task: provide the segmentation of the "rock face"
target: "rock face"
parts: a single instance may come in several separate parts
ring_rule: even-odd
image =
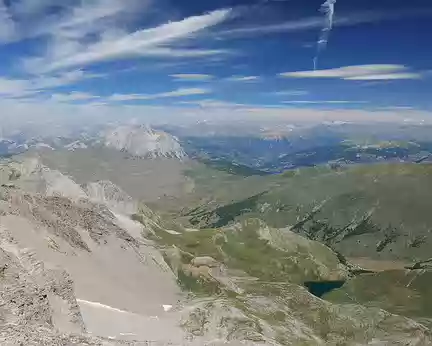
[[[64,146],[64,148],[68,150],[69,151],[74,151],[80,149],[86,149],[88,148],[87,144],[84,143],[78,140]]]
[[[37,157],[28,157],[19,162],[12,162],[0,169],[0,179],[2,184],[7,181],[23,189],[23,190],[48,196],[53,196],[66,197],[75,200],[88,197],[87,196],[83,189],[76,183],[68,177],[56,170],[52,170],[44,166]]]
[[[19,345],[21,341],[26,345],[111,345],[110,339],[134,340],[131,344],[141,344],[154,339],[167,344],[182,344],[184,333],[177,322],[176,312],[169,313],[164,311],[164,305],[176,305],[183,295],[172,272],[150,240],[143,238],[143,227],[126,216],[115,214],[108,205],[115,199],[108,193],[104,194],[107,204],[88,197],[82,189],[83,195],[66,197],[68,188],[62,193],[52,194],[50,189],[46,189],[44,178],[51,173],[49,169],[40,165],[36,160],[0,165],[0,250],[11,256],[10,260],[0,261],[0,266],[6,264],[5,272],[8,276],[11,285],[0,290],[0,345]],[[88,336],[63,336],[63,333],[85,334],[85,330],[100,338],[91,343]],[[28,281],[23,281],[26,271],[30,272]],[[120,191],[114,185],[106,184],[114,191]],[[26,323],[30,328],[19,328]],[[44,272],[44,267],[54,268]],[[7,283],[0,279],[0,285]]]
[[[112,130],[106,131],[103,135],[103,143],[105,146],[126,152],[133,156],[145,158],[156,158],[160,157],[181,159],[187,156],[186,155],[177,138],[163,131],[157,131],[145,126],[121,126]]]
[[[74,295],[73,282],[70,277],[63,269],[49,269],[41,262],[36,259],[33,252],[19,248],[18,244],[9,231],[0,226],[0,304],[1,308],[0,317],[0,345],[102,345],[102,340],[83,335],[86,331],[79,307]],[[114,343],[105,342],[105,345],[114,345]]]
[[[110,181],[97,181],[99,182],[90,183],[86,184],[85,189],[89,198],[100,203],[105,204],[114,210],[122,213],[126,215],[131,215],[137,212],[138,208],[138,204],[128,195],[121,189]]]

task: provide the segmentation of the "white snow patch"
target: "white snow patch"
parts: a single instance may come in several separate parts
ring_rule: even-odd
[[[134,336],[138,334],[132,333],[118,333],[122,336]]]
[[[174,307],[172,305],[163,305],[163,308],[165,312],[171,311],[170,310]]]
[[[89,305],[95,307],[105,309],[112,311],[123,313],[127,313],[129,314],[130,312],[111,307],[112,306],[105,305],[97,302],[93,302],[79,299],[77,299],[77,302],[81,304]]]
[[[165,231],[170,234],[175,235],[181,235],[181,233],[173,230],[170,230],[166,229]]]

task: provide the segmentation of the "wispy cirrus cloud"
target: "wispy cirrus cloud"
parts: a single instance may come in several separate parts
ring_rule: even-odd
[[[316,16],[306,18],[291,20],[274,24],[260,25],[244,26],[221,31],[218,33],[218,37],[222,38],[241,37],[245,36],[264,35],[285,32],[294,32],[317,29],[322,27],[323,23],[322,17]],[[376,22],[383,20],[397,20],[404,16],[424,15],[424,13],[420,13],[416,11],[408,12],[403,14],[399,13],[392,13],[391,11],[383,12],[364,11],[356,13],[350,15],[340,16],[336,18],[332,21],[332,26],[354,26],[359,24]]]
[[[211,56],[224,54],[225,55],[229,55],[233,53],[232,51],[223,49],[200,49],[196,48],[190,49],[184,49],[175,47],[171,48],[167,47],[161,48],[155,48],[149,49],[149,50],[142,54],[143,57],[150,57],[155,56],[153,57],[178,58],[192,58],[207,57]]]
[[[86,79],[103,77],[105,75],[86,73],[81,70],[73,70],[67,72],[46,76],[42,76],[30,79],[16,79],[0,77],[0,95],[13,98],[29,96],[35,94],[45,91],[69,85],[72,85],[78,82]]]
[[[52,74],[48,76],[43,76],[35,78],[29,81],[32,86],[32,89],[37,90],[50,89],[73,84],[83,80],[97,78],[102,78],[106,76],[105,74],[99,74],[86,72],[82,70],[72,70],[60,73]]]
[[[370,80],[368,81],[390,80],[416,79],[418,79],[422,78],[422,74],[420,73],[391,73],[387,74],[383,73],[384,74],[377,74],[354,76],[350,77],[346,77],[345,80],[357,80],[361,81],[361,80],[365,81]]]
[[[201,108],[218,108],[218,109],[246,107],[247,105],[239,103],[223,101],[214,99],[202,99],[204,100],[184,101],[179,101],[178,103],[182,105],[197,106]]]
[[[309,91],[305,90],[283,90],[279,91],[271,92],[272,95],[281,96],[302,96],[309,95],[310,93]]]
[[[43,94],[52,93],[51,100],[62,103],[91,100],[97,96],[76,92],[64,94],[56,88],[74,85],[84,80],[105,76],[82,69],[90,65],[110,61],[141,57],[191,58],[222,54],[227,51],[216,49],[207,49],[194,45],[193,39],[199,34],[230,18],[231,9],[223,9],[143,28],[138,27],[136,19],[147,18],[154,0],[95,0],[89,1],[67,0],[58,1],[52,0],[20,0],[12,3],[0,0],[0,45],[22,40],[30,41],[40,54],[36,56],[17,56],[19,70],[14,70],[20,78],[10,77],[6,74],[0,77],[0,96],[10,99],[19,99],[23,101],[27,97],[29,102],[36,102],[43,99]],[[176,97],[207,92],[200,89],[180,89],[175,91],[151,95],[134,94],[130,95],[113,95],[111,101],[117,98],[125,100]],[[204,80],[204,76],[178,75],[176,79]]]
[[[209,89],[195,88],[181,88],[176,90],[167,92],[152,94],[115,94],[105,99],[107,101],[125,101],[146,100],[150,100],[166,98],[172,98],[188,96],[199,95],[207,94],[211,92]]]
[[[217,36],[220,38],[231,38],[273,34],[276,33],[305,31],[322,28],[323,24],[323,19],[319,16],[309,17],[272,24],[255,25],[235,27],[227,30],[218,31]],[[389,9],[386,11],[363,11],[350,14],[340,15],[334,18],[331,22],[332,27],[344,27],[355,26],[361,24],[385,21],[395,21],[404,18],[430,16],[432,13],[431,9],[416,9],[400,11]]]
[[[206,14],[189,17],[182,20],[163,24],[150,28],[129,32],[124,31],[120,25],[116,25],[118,17],[122,14],[125,5],[118,1],[110,0],[113,6],[106,8],[102,6],[89,9],[82,7],[75,8],[68,22],[58,24],[58,32],[54,31],[50,35],[46,51],[43,56],[26,59],[23,64],[31,72],[47,72],[79,66],[84,66],[96,63],[128,58],[150,56],[175,57],[197,57],[221,53],[221,50],[212,50],[188,48],[188,49],[177,47],[182,41],[189,40],[199,32],[221,23],[228,19],[230,14],[230,9],[216,10]],[[90,41],[90,37],[96,38]]]
[[[287,101],[282,101],[283,104],[303,104],[307,105],[316,104],[332,104],[336,105],[341,104],[339,105],[348,104],[363,104],[368,103],[368,101],[364,101],[344,100],[291,100]]]
[[[318,61],[320,54],[327,46],[331,30],[332,30],[334,22],[335,9],[335,5],[338,0],[326,0],[321,6],[320,11],[325,14],[325,23],[320,35],[319,39],[317,43],[317,51],[315,56],[313,60],[314,70],[317,70]]]
[[[277,33],[280,32],[289,32],[294,31],[307,30],[317,28],[322,24],[322,18],[318,17],[311,17],[313,18],[308,18],[290,21],[276,24],[266,25],[250,26],[234,28],[227,30],[221,31],[217,33],[218,37],[224,38],[248,36]]]
[[[161,109],[181,100],[183,114],[188,114],[187,104],[194,109],[209,108],[229,117],[232,113],[226,110],[237,109],[246,115],[248,111],[261,112],[269,108],[293,109],[295,104],[311,105],[310,109],[318,109],[314,104],[333,104],[335,108],[349,108],[342,105],[355,102],[339,100],[349,95],[328,93],[329,100],[316,102],[315,98],[302,97],[310,93],[302,90],[283,90],[271,93],[286,82],[267,77],[268,70],[251,55],[249,59],[227,64],[225,59],[231,57],[237,50],[254,54],[249,45],[243,46],[241,42],[208,41],[211,37],[232,38],[249,36],[256,40],[256,46],[265,41],[257,36],[282,32],[295,32],[322,28],[323,18],[319,16],[267,25],[257,25],[261,19],[248,20],[253,16],[247,13],[237,21],[222,26],[237,14],[236,10],[224,9],[198,13],[185,18],[179,17],[180,13],[190,13],[189,8],[172,9],[156,0],[0,0],[0,45],[21,40],[24,48],[10,54],[5,60],[12,61],[10,78],[5,67],[0,83],[0,96],[10,106],[13,101],[19,109],[24,103],[33,104],[27,110],[30,116],[38,103],[43,103],[47,114],[52,105],[59,114],[62,108],[77,109],[84,105],[99,106],[101,117],[106,113],[121,114],[118,110],[147,103],[134,101],[157,100],[147,104],[159,104]],[[415,79],[427,73],[413,71],[402,65],[376,65],[346,66],[341,68],[316,71],[297,71],[293,59],[292,71],[280,74],[287,78],[327,78],[364,81],[374,81],[402,79]],[[334,22],[335,26],[347,26],[384,20],[398,19],[418,13],[394,13],[388,12],[366,12],[344,15],[340,11]],[[222,87],[236,88],[236,94],[229,95],[232,103],[215,100],[203,100],[211,91],[204,87],[211,83],[202,83],[196,88],[175,88],[186,85],[171,82],[194,82],[213,81],[215,97],[224,95]],[[81,81],[102,76],[90,71],[110,71],[105,83],[96,82],[80,86]],[[296,83],[289,81],[287,88],[303,88],[307,82]],[[190,58],[202,58],[198,69],[190,63]],[[123,75],[116,79],[119,69],[137,72]],[[242,104],[235,101],[238,96],[240,101],[251,100],[252,105]],[[283,59],[281,71],[292,63]],[[100,64],[120,60],[131,60],[108,65]],[[137,108],[133,111],[145,113],[149,108]],[[251,84],[260,80],[266,81],[265,85]],[[22,52],[32,52],[33,56],[24,56]],[[204,73],[176,73],[180,71]],[[288,54],[282,50],[277,54]],[[167,75],[173,78],[167,82]],[[6,109],[13,111],[15,106]],[[241,64],[249,66],[234,67]],[[214,58],[214,65],[209,65]],[[157,65],[166,67],[158,69]]]
[[[374,65],[364,65],[348,66],[330,69],[287,72],[278,74],[282,77],[291,78],[330,78],[348,80],[385,80],[408,79],[417,79],[421,78],[421,72],[410,72],[409,68],[403,65],[389,64],[376,64]]]
[[[258,76],[234,76],[227,78],[228,81],[239,82],[252,82],[257,81],[261,78]]]
[[[79,92],[70,92],[72,93],[62,94],[55,94],[51,95],[50,99],[57,102],[66,102],[66,103],[70,102],[81,101],[85,101],[94,100],[99,98],[99,96],[93,95],[89,93]]]
[[[15,33],[10,41],[19,41],[25,39],[32,39],[36,38],[41,39],[51,38],[58,43],[62,41],[75,39],[91,34],[99,34],[103,32],[109,31],[110,27],[115,32],[120,26],[125,24],[141,10],[145,9],[150,5],[152,0],[94,0],[88,1],[66,0],[59,1],[51,0],[19,0],[15,1],[8,1],[6,7],[15,28]]]
[[[82,102],[83,104],[100,105],[114,105],[119,102],[153,100],[171,98],[177,98],[201,95],[212,93],[210,89],[196,88],[181,88],[174,90],[165,92],[150,94],[113,94],[109,96],[96,95],[91,93],[77,91],[73,91],[68,93],[55,93],[47,96],[47,93],[27,92],[29,93],[22,92],[21,85],[16,85],[16,96],[18,95],[24,98],[22,100],[26,102],[34,103],[51,101],[57,103],[69,103]],[[0,80],[0,96],[2,89],[2,80]],[[190,101],[191,105],[194,101]],[[12,89],[9,86],[9,91]]]
[[[175,79],[173,80],[180,81],[208,81],[213,79],[215,77],[214,76],[207,74],[173,74],[169,76]]]
[[[15,1],[10,3],[12,12],[17,15],[21,17],[29,17],[43,13],[45,9],[60,3],[56,0],[37,0],[39,1],[31,0],[21,0],[19,1]],[[69,0],[64,0],[59,4],[62,6],[69,6],[73,3]]]

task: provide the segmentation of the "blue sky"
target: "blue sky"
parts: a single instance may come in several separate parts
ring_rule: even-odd
[[[6,112],[17,114],[75,113],[134,112],[161,114],[166,113],[215,115],[252,114],[267,117],[275,114],[291,116],[301,110],[302,116],[308,116],[306,110],[329,112],[333,110],[342,118],[360,112],[373,112],[375,117],[391,117],[390,111],[430,118],[432,82],[432,3],[428,0],[401,1],[397,0],[328,0],[323,8],[330,9],[327,13],[320,11],[324,1],[304,0],[83,0],[0,0],[0,107]],[[314,57],[318,61],[314,70]]]

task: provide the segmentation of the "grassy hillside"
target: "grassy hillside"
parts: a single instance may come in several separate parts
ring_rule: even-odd
[[[332,302],[338,303],[359,304],[371,307],[378,307],[396,314],[400,314],[417,319],[428,326],[432,327],[432,298],[430,293],[432,280],[432,271],[424,270],[391,270],[372,274],[362,275],[354,278],[346,283],[341,289],[332,292],[325,295],[324,298]]]
[[[71,176],[80,183],[92,180],[111,180],[136,199],[142,200],[161,213],[164,217],[168,216],[190,227],[201,228],[218,228],[246,218],[258,218],[275,227],[290,227],[293,231],[324,243],[349,257],[363,257],[411,262],[427,259],[432,241],[430,234],[432,230],[432,200],[429,192],[432,186],[432,164],[396,163],[359,165],[333,169],[323,166],[291,170],[279,175],[262,175],[246,170],[241,166],[226,165],[221,160],[216,167],[191,160],[187,162],[168,160],[128,160],[120,153],[99,148],[79,151],[40,151],[39,154],[45,164]]]
[[[188,202],[191,207],[184,211],[182,221],[187,221],[197,227],[220,227],[245,218],[256,217],[275,227],[290,227],[294,231],[324,243],[350,257],[369,257],[379,259],[401,259],[410,261],[421,260],[430,257],[432,222],[432,200],[430,196],[432,185],[432,165],[422,164],[401,164],[358,165],[336,170],[325,167],[308,168],[287,172],[281,175],[241,177],[201,167],[187,173],[195,183],[195,189]]]
[[[227,333],[229,340],[238,339],[266,344],[283,345],[355,345],[366,344],[372,341],[398,345],[400,333],[419,333],[414,325],[405,319],[375,308],[365,308],[359,304],[342,300],[331,304],[308,293],[305,287],[309,283],[342,284],[351,277],[348,267],[342,263],[340,257],[325,245],[307,239],[288,230],[269,227],[258,219],[248,219],[228,227],[196,231],[184,230],[170,231],[156,225],[153,229],[153,239],[164,253],[182,288],[190,293],[193,299],[199,298],[202,303],[198,303],[182,326],[195,335],[200,335],[216,324],[218,333]],[[425,306],[422,322],[432,315],[430,308]],[[145,219],[145,215],[137,214],[135,220]],[[397,311],[401,316],[406,314],[402,307]],[[397,294],[391,299],[402,299]],[[427,300],[427,296],[419,298]]]
[[[191,223],[197,227],[223,227],[251,217],[258,218],[275,227],[286,227],[280,230],[285,238],[290,230],[327,245],[349,260],[358,263],[371,272],[350,278],[342,287],[324,295],[324,299],[341,304],[359,304],[382,309],[413,318],[428,326],[432,325],[432,307],[430,299],[431,272],[429,264],[432,241],[432,200],[430,196],[432,185],[432,164],[402,164],[358,165],[334,171],[326,166],[289,171],[284,174],[261,177],[241,177],[234,175],[223,174],[202,166],[196,168],[188,173],[195,183],[195,189],[191,201],[195,198],[199,203],[183,213],[182,221]],[[233,244],[237,244],[235,254],[245,247],[252,256],[246,256],[244,262],[236,260],[230,264],[247,270],[251,274],[256,265],[271,275],[275,273],[283,281],[292,281],[293,273],[286,276],[276,270],[284,266],[281,262],[266,266],[260,259],[268,254],[264,249],[242,239],[233,239]],[[403,268],[417,261],[424,261],[425,265],[413,266],[414,270],[408,270]],[[299,280],[318,280],[305,276],[303,271]],[[281,257],[276,252],[270,255],[276,259]],[[331,279],[330,284],[339,283]],[[321,277],[318,281],[322,282],[325,278]]]

